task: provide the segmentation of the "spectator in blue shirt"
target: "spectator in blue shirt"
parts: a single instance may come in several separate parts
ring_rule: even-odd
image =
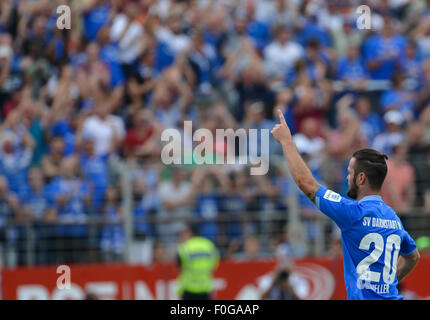
[[[47,43],[47,53],[50,57],[55,63],[60,63],[66,60],[66,42],[63,31],[55,26],[53,28],[52,36],[47,36],[49,37]],[[51,29],[47,29],[50,30],[46,33],[49,35]]]
[[[58,214],[58,224],[56,228],[57,236],[56,244],[57,262],[60,263],[86,261],[87,235],[87,228],[84,224],[87,220],[87,215],[91,197],[90,189],[76,174],[76,160],[70,156],[62,161],[60,170],[61,175],[53,181],[50,186],[51,190],[51,204],[56,210]]]
[[[75,120],[71,119],[67,116],[63,116],[55,121],[48,129],[48,135],[53,138],[57,138],[57,137],[62,139],[64,144],[64,156],[68,156],[73,154],[75,152],[76,136],[74,125]]]
[[[79,166],[82,172],[83,182],[90,188],[92,196],[92,209],[97,211],[102,203],[107,188],[109,183],[109,172],[108,155],[96,155],[94,147],[94,140],[89,137],[83,137],[82,152],[79,158]]]
[[[26,181],[27,171],[32,159],[34,147],[34,141],[25,125],[20,120],[21,115],[18,110],[14,110],[9,113],[7,118],[0,127],[0,174],[5,176],[8,180],[10,190],[16,193],[19,193],[21,188],[25,187]]]
[[[409,90],[405,88],[404,76],[399,71],[393,75],[392,80],[392,88],[382,93],[381,98],[381,105],[384,111],[385,112],[391,110],[398,110],[403,116],[406,121],[412,120],[414,116],[414,111],[415,97],[414,92]]]
[[[119,261],[123,258],[125,242],[125,234],[122,223],[122,212],[120,204],[119,192],[117,187],[110,185],[106,190],[104,200],[105,200],[102,211],[102,217],[103,225],[100,234],[100,247],[103,261],[108,262]]]
[[[203,220],[200,224],[200,235],[213,241],[218,243],[219,229],[217,218],[218,218],[220,211],[220,199],[218,191],[219,190],[224,188],[224,191],[227,183],[227,177],[216,167],[205,168],[197,169],[193,175],[192,180],[192,188],[196,191],[195,204],[195,212],[196,216]],[[217,191],[214,185],[216,181],[220,185]]]
[[[195,32],[191,36],[192,43],[188,56],[188,62],[193,72],[194,78],[194,84],[196,89],[196,93],[200,95],[208,95],[212,93],[213,89],[212,84],[213,72],[213,68],[215,63],[216,55],[215,49],[209,44],[204,42],[204,38],[202,33]]]
[[[406,80],[413,81],[412,86],[414,89],[419,87],[419,83],[422,77],[422,65],[421,67],[422,60],[417,50],[417,46],[415,42],[409,41],[407,45],[405,55],[401,57],[400,63],[401,69],[405,76]]]
[[[110,41],[109,32],[109,28],[105,25],[98,33],[97,40],[100,45],[100,49],[99,53],[100,57],[100,60],[108,65],[110,74],[110,88],[114,88],[118,86],[123,86],[125,82],[125,76],[120,62],[118,46]]]
[[[298,34],[297,39],[305,48],[311,40],[316,38],[321,45],[325,47],[331,47],[332,43],[329,32],[322,27],[318,25],[315,15],[309,17],[305,23],[304,26]]]
[[[219,229],[217,221],[215,221],[219,214],[219,200],[217,194],[215,193],[213,185],[211,179],[206,179],[204,180],[199,193],[196,197],[196,215],[204,220],[200,225],[200,235],[213,241],[217,243],[218,237]]]
[[[156,56],[155,63],[155,70],[159,73],[160,73],[164,70],[172,65],[175,60],[175,54],[173,50],[165,43],[161,41],[155,43],[155,55]],[[151,37],[155,39],[155,37],[151,36],[149,37]]]
[[[265,23],[256,19],[256,5],[254,1],[246,1],[246,9],[245,18],[247,26],[247,33],[254,41],[259,51],[263,51],[264,49],[271,40],[271,36],[270,27]]]
[[[248,198],[245,191],[246,185],[246,179],[243,172],[232,172],[229,176],[229,180],[228,189],[224,191],[221,200],[221,214],[225,216],[227,220],[222,225],[222,234],[225,242],[226,250],[226,256],[230,256],[236,253],[241,248],[244,232],[240,215],[247,211],[247,204]]]
[[[148,220],[150,216],[150,212],[144,205],[143,200],[139,203],[135,204],[133,213],[134,219],[134,230],[135,234],[134,239],[139,240],[144,240],[149,237],[153,237],[154,233],[153,228],[151,224]]]
[[[347,51],[347,55],[338,59],[336,69],[336,79],[346,82],[347,86],[353,89],[362,89],[366,82],[369,77],[369,73],[363,59],[360,54],[358,47],[354,45],[349,45]]]
[[[49,201],[50,194],[48,188],[45,184],[43,174],[41,169],[37,167],[34,167],[29,170],[28,177],[28,187],[20,193],[19,197],[20,199],[22,213],[27,221],[33,222],[34,230],[33,228],[32,239],[26,239],[35,243],[35,262],[39,264],[56,263],[51,253],[54,249],[55,235],[52,223],[56,218],[56,212]],[[23,242],[22,246],[25,251],[25,242]]]
[[[370,101],[366,96],[360,96],[360,98],[356,101],[355,106],[355,110],[356,110],[361,122],[361,129],[362,133],[367,137],[367,141],[372,141],[379,133],[383,132],[384,128],[384,124],[380,116],[377,113],[373,112],[372,113]]]
[[[222,51],[222,47],[228,36],[227,31],[226,24],[221,13],[215,12],[210,16],[206,27],[203,31],[203,34],[205,42],[211,45],[215,48],[216,52],[215,68],[218,69],[223,65],[225,61],[225,57]]]
[[[377,80],[390,80],[399,64],[399,60],[406,50],[407,40],[403,35],[397,34],[394,28],[393,23],[390,19],[386,18],[384,21],[384,26],[381,32],[371,36],[364,41],[363,48],[363,55],[372,79]]]
[[[111,6],[107,1],[101,0],[94,0],[86,4],[83,11],[84,15],[83,21],[84,23],[83,28],[83,33],[87,40],[92,41],[96,40],[97,35],[99,30],[109,21]]]
[[[312,38],[307,41],[306,49],[306,53],[304,59],[304,61],[307,67],[307,71],[309,76],[312,81],[317,81],[322,80],[326,76],[330,61],[324,51],[325,51],[321,44],[317,38]]]
[[[48,211],[52,211],[53,208],[50,206],[48,198],[49,196],[47,188],[44,181],[43,173],[39,167],[34,167],[29,170],[28,177],[28,187],[20,191],[19,197],[22,204],[22,209],[27,218],[33,221],[42,221],[48,213]]]

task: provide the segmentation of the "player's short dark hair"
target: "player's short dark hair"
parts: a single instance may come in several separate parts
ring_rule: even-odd
[[[387,173],[387,168],[386,159],[388,159],[388,156],[376,150],[372,149],[362,149],[355,152],[352,157],[356,159],[355,166],[355,177],[361,172],[365,173],[370,185],[373,190],[380,190],[381,188]]]

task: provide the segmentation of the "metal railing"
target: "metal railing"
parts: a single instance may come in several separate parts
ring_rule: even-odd
[[[281,253],[292,257],[315,256],[324,255],[339,249],[339,231],[331,220],[317,211],[313,213],[304,212],[294,204],[286,210],[276,210],[237,212],[233,214],[220,211],[216,217],[204,218],[191,215],[187,218],[165,217],[153,214],[143,217],[133,216],[133,210],[127,209],[121,220],[109,221],[99,216],[89,216],[85,221],[64,223],[58,222],[52,223],[8,220],[0,232],[0,255],[3,265],[7,267],[28,266],[51,264],[90,263],[100,262],[104,263],[121,262],[150,264],[155,261],[175,259],[175,251],[178,241],[178,233],[171,233],[166,236],[159,232],[159,228],[178,223],[198,225],[204,236],[212,238],[224,258],[251,259],[266,257],[272,257],[280,254],[280,248],[289,247],[288,252]],[[406,228],[414,238],[430,234],[430,214],[418,208],[401,218]],[[122,205],[127,208],[133,208],[133,201],[125,195]]]

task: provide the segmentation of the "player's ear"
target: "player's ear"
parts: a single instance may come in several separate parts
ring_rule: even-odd
[[[358,178],[358,184],[360,185],[364,185],[364,184],[366,180],[366,176],[364,172],[360,172]]]

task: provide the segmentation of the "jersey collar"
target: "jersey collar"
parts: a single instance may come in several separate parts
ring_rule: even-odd
[[[382,201],[382,200],[381,196],[377,195],[369,195],[364,197],[358,202],[369,201]]]

